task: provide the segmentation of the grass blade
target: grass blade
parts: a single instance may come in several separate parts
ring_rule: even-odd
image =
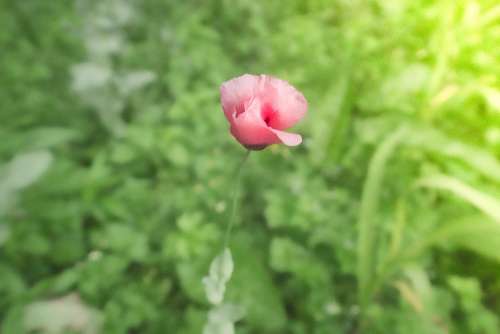
[[[426,177],[417,182],[418,185],[431,188],[446,190],[452,193],[468,202],[490,217],[496,222],[500,224],[500,201],[489,195],[479,191],[457,179],[444,175],[436,175],[434,176]]]
[[[376,266],[374,252],[377,227],[373,218],[376,214],[378,210],[379,195],[387,162],[406,131],[402,127],[388,136],[380,145],[377,149],[370,163],[367,176],[364,184],[361,202],[361,209],[358,221],[358,227],[359,231],[358,240],[358,261],[357,265],[358,293],[359,302],[362,309],[365,309],[370,298],[370,283],[373,279],[375,264]]]

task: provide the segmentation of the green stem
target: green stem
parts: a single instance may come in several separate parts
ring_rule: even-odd
[[[229,220],[225,234],[223,246],[223,250],[228,247],[231,233],[234,223],[238,204],[240,185],[241,176],[244,164],[247,161],[251,151],[248,149],[243,158],[237,167],[235,174],[235,184],[231,196],[232,196],[231,211]]]

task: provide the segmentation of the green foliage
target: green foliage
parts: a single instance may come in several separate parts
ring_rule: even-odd
[[[235,333],[281,333],[304,334],[343,333],[498,333],[500,308],[500,61],[498,30],[500,7],[494,0],[386,1],[303,0],[277,1],[227,0],[65,1],[0,1],[0,138],[0,332],[8,334],[41,332],[164,333],[199,334],[211,318],[211,332],[232,332],[226,320],[237,321]],[[309,101],[310,114],[297,128],[305,142],[296,148],[276,146],[251,154],[241,175],[240,200],[230,245],[234,267],[221,307],[210,310],[202,282],[221,247],[230,213],[235,171],[245,153],[230,135],[220,108],[218,87],[223,80],[245,73],[270,73],[290,81],[303,92]]]
[[[477,280],[473,278],[463,278],[455,276],[451,276],[448,280],[450,287],[458,294],[459,300],[460,310],[467,315],[466,325],[471,332],[490,333],[495,333],[498,331],[499,321],[495,314],[483,306],[481,302],[482,297],[481,288]]]
[[[363,188],[358,224],[359,231],[358,244],[358,257],[357,261],[358,265],[357,273],[359,288],[359,302],[363,311],[369,301],[370,295],[370,283],[375,273],[374,267],[377,260],[375,256],[375,242],[377,237],[376,232],[380,229],[374,223],[374,218],[378,209],[378,201],[380,196],[384,173],[390,157],[396,146],[404,134],[404,128],[400,128],[383,141],[377,149],[369,165],[365,182]]]

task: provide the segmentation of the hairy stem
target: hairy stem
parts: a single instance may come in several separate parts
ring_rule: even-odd
[[[230,237],[236,216],[236,213],[238,204],[240,189],[240,183],[243,167],[248,159],[251,151],[247,150],[243,158],[237,167],[234,174],[234,178],[235,182],[231,197],[232,200],[229,220],[224,237],[223,250],[227,248],[229,244]]]

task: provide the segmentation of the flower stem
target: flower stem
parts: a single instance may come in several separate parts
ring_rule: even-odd
[[[243,158],[237,167],[235,174],[235,178],[234,176],[235,182],[234,187],[231,195],[232,199],[231,210],[229,220],[225,234],[224,239],[223,249],[226,249],[228,247],[231,233],[235,220],[238,203],[239,197],[240,183],[242,171],[246,161],[247,161],[251,151],[247,150]]]

